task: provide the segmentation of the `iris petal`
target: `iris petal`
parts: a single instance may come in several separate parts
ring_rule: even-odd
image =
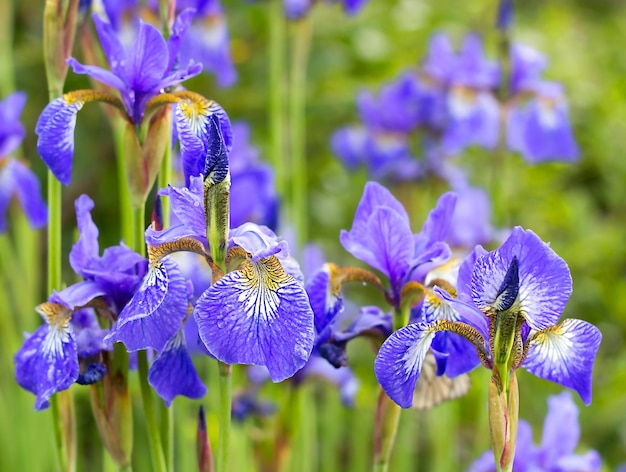
[[[434,338],[436,332],[432,329],[432,325],[421,323],[415,323],[402,328],[394,333],[383,343],[376,358],[374,368],[377,379],[384,390],[391,399],[403,408],[411,407],[413,400],[413,394],[424,360]]]
[[[306,363],[312,350],[314,336],[313,315],[306,293],[301,285],[291,276],[285,273],[277,257],[272,257],[250,263],[240,270],[227,274],[203,293],[197,302],[194,313],[201,339],[211,354],[223,362],[230,364],[250,364],[266,366],[273,381],[278,382],[290,377]]]
[[[191,358],[184,342],[184,338],[182,328],[169,340],[155,358],[148,372],[148,380],[150,384],[164,401],[168,408],[176,395],[182,395],[194,399],[202,398],[206,393],[206,388],[199,377],[195,369]]]
[[[527,357],[522,366],[534,375],[557,383],[575,390],[587,405],[591,403],[592,368],[602,336],[598,328],[591,324],[581,320],[573,319],[567,319],[558,325],[540,332],[536,336],[531,342]]]
[[[36,395],[35,410],[42,410],[49,406],[49,398],[55,393],[69,388],[74,381],[78,378],[79,370],[76,345],[71,328],[67,326],[44,325],[37,330],[24,344],[15,356],[15,373],[19,385]]]
[[[42,158],[57,179],[65,185],[69,184],[71,180],[74,146],[74,131],[76,123],[76,116],[86,101],[79,99],[75,100],[71,93],[56,99],[49,103],[40,116],[35,130],[38,135],[37,149]]]
[[[160,351],[166,343],[180,328],[187,312],[187,284],[179,268],[172,258],[168,256],[162,259],[156,267],[151,268],[138,290],[124,308],[109,335],[105,338],[105,342],[123,342],[129,351],[151,348]]]
[[[500,248],[477,260],[474,267],[471,284],[472,297],[477,307],[484,311],[490,309],[496,301],[502,284],[513,257],[517,257],[519,264],[519,308],[530,327],[536,330],[543,330],[557,323],[572,292],[572,281],[568,267],[564,260],[560,257],[532,231],[515,227],[509,237]]]

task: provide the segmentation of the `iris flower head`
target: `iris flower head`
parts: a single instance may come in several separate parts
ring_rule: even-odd
[[[411,324],[393,333],[381,347],[375,363],[375,372],[380,383],[394,401],[404,407],[410,406],[412,393],[426,355],[439,331],[450,331],[465,338],[475,346],[478,356],[474,361],[466,364],[466,372],[480,363],[493,370],[495,381],[505,383],[512,370],[523,367],[534,375],[574,389],[587,405],[591,402],[592,368],[601,339],[601,332],[590,323],[576,319],[559,320],[572,291],[572,283],[567,263],[532,231],[516,227],[501,247],[488,253],[479,245],[460,267],[457,285],[457,298],[438,287],[433,290],[439,298],[439,305],[447,305],[455,314],[454,320],[441,320]]]

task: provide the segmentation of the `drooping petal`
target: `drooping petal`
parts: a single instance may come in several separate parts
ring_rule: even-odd
[[[148,372],[148,380],[150,384],[164,401],[166,406],[170,406],[175,396],[181,395],[194,399],[202,398],[206,393],[206,388],[197,373],[184,341],[182,327],[165,345],[155,358]]]
[[[230,364],[248,364],[263,365],[267,367],[274,382],[278,382],[290,377],[306,363],[312,350],[314,337],[313,315],[305,290],[295,279],[284,272],[277,257],[273,257],[250,263],[240,270],[229,273],[208,289],[197,301],[194,313],[201,339],[211,354],[223,362]]]
[[[151,268],[138,290],[121,312],[109,335],[105,339],[106,343],[123,342],[129,351],[150,348],[160,351],[168,340],[181,328],[183,320],[187,313],[187,284],[179,268],[172,258],[168,256],[162,259],[156,266]]]
[[[70,264],[76,273],[84,276],[83,270],[88,267],[93,260],[99,257],[98,229],[94,223],[91,216],[91,211],[94,207],[94,201],[84,193],[75,202],[75,207],[78,230],[80,235],[78,241],[74,244],[70,253]]]
[[[578,393],[585,404],[591,404],[592,369],[602,336],[598,328],[591,324],[581,320],[573,319],[567,319],[557,325],[540,332],[536,336],[531,342],[528,354],[522,366],[535,375],[573,389]]]
[[[514,257],[517,257],[519,265],[519,309],[531,328],[541,330],[553,326],[559,319],[572,291],[572,281],[568,267],[564,260],[559,256],[531,230],[526,230],[516,226],[509,237],[500,248],[477,260],[474,267],[471,284],[474,303],[482,310],[488,310],[496,301],[507,271]]]
[[[69,184],[71,180],[74,146],[74,131],[76,123],[76,116],[86,101],[69,93],[50,102],[39,117],[35,130],[38,135],[37,149],[41,157],[57,179],[65,185]]]
[[[403,408],[411,407],[413,400],[413,393],[424,361],[436,333],[429,324],[422,323],[415,323],[404,327],[394,333],[383,343],[375,360],[374,370],[379,383],[390,398]]]
[[[42,410],[49,406],[49,398],[56,392],[68,389],[78,377],[79,370],[76,346],[71,327],[67,325],[63,326],[49,325],[47,329],[41,328],[32,336],[26,342],[15,357],[15,366],[18,383],[26,389],[36,394],[35,410]]]

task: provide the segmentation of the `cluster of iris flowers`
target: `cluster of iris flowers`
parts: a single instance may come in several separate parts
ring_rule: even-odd
[[[195,369],[190,352],[207,354],[224,364],[250,364],[250,377],[277,382],[313,375],[329,376],[341,389],[345,404],[351,404],[357,382],[348,368],[347,343],[360,335],[375,338],[379,347],[373,369],[385,395],[401,407],[426,407],[463,395],[469,387],[465,375],[480,364],[492,371],[493,397],[504,403],[489,416],[494,423],[505,416],[516,429],[513,393],[517,388],[514,371],[519,367],[576,391],[586,404],[591,403],[591,374],[601,335],[597,327],[578,319],[559,320],[573,289],[567,263],[533,232],[516,226],[500,247],[489,252],[477,243],[489,241],[486,228],[463,229],[462,192],[443,194],[417,234],[413,232],[408,213],[388,189],[372,181],[366,185],[350,231],[342,230],[339,239],[345,250],[378,272],[319,261],[304,275],[286,242],[275,235],[278,206],[271,173],[249,144],[246,125],[232,123],[220,105],[192,92],[170,90],[203,69],[184,45],[199,17],[222,15],[218,2],[196,2],[197,11],[182,1],[168,41],[150,23],[122,24],[127,11],[138,6],[104,2],[108,22],[94,14],[94,23],[110,69],[68,60],[75,73],[88,75],[119,94],[89,90],[70,92],[50,102],[37,121],[38,151],[56,178],[66,185],[71,181],[76,115],[85,103],[98,100],[115,106],[133,130],[148,125],[150,132],[170,134],[170,129],[154,126],[170,108],[180,151],[178,182],[158,190],[158,196],[168,199],[172,223],[165,228],[157,215],[145,232],[147,258],[122,243],[99,252],[98,229],[90,215],[95,203],[85,194],[74,202],[79,236],[70,253],[70,266],[83,280],[53,293],[37,309],[45,323],[27,338],[15,357],[15,376],[20,386],[36,395],[35,409],[47,409],[52,395],[75,384],[96,384],[108,376],[113,343],[122,343],[130,354],[147,349],[154,352],[148,374],[148,382],[169,407],[177,394],[200,399],[208,391]],[[380,102],[367,93],[358,100],[365,128],[342,130],[334,138],[335,149],[350,163],[369,162],[374,170],[407,169],[405,146],[393,159],[364,157],[361,152],[382,152],[389,138],[406,144],[406,135],[421,126],[441,138],[436,146],[446,154],[456,154],[472,143],[495,149],[505,108],[506,145],[535,162],[559,156],[571,160],[577,156],[559,87],[539,79],[546,60],[522,45],[513,47],[510,93],[502,103],[493,94],[501,80],[497,66],[483,56],[479,38],[468,35],[458,56],[445,36],[436,35],[421,71],[408,73],[382,91]],[[1,185],[0,216],[15,191],[33,225],[41,225],[47,216],[36,183],[17,159],[3,158],[0,181],[16,185]],[[342,319],[344,283],[362,281],[382,293],[389,307],[365,306],[347,323]],[[17,94],[1,103],[0,113],[10,125],[0,141],[1,156],[13,152],[24,132],[17,119],[25,97]],[[148,168],[138,199],[144,203],[156,175],[151,161],[157,151],[138,133],[136,138]],[[498,469],[512,463],[504,451],[511,437],[492,436]],[[236,404],[232,413],[261,407],[246,397]],[[460,240],[474,249],[459,257],[449,246]],[[218,64],[223,85],[234,81],[234,72]],[[526,424],[520,424],[520,444],[532,448]],[[126,44],[120,37],[124,27],[134,28],[134,41]],[[445,394],[433,399],[434,384],[446,385]],[[471,470],[489,470],[488,459],[482,460]],[[597,456],[586,456],[590,469],[599,467]],[[347,11],[357,10],[363,2],[346,2]],[[251,190],[260,196],[253,202],[246,196]],[[199,256],[188,260],[177,254],[183,252]]]

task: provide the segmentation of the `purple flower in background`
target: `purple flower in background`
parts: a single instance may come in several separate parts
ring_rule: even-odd
[[[179,54],[179,61],[183,64],[193,61],[202,63],[204,72],[210,72],[216,76],[217,84],[221,87],[229,87],[237,81],[237,74],[232,61],[230,50],[230,41],[227,23],[219,0],[183,0],[176,3],[177,12],[187,8],[195,9],[196,13],[187,33],[182,41]]]
[[[483,189],[465,184],[465,185],[455,187],[455,191],[458,197],[453,215],[450,229],[446,241],[453,247],[460,247],[470,249],[479,244],[483,245],[493,241],[494,230],[491,224],[491,204],[488,194]]]
[[[0,100],[0,121],[2,124],[0,131],[0,158],[5,157],[9,155],[18,148],[26,134],[24,127],[20,121],[20,117],[27,99],[25,92],[16,92]]]
[[[522,104],[512,107],[509,111],[507,127],[507,143],[510,149],[520,153],[528,162],[533,163],[556,160],[570,162],[577,160],[579,156],[579,150],[574,138],[568,115],[568,109],[561,86],[555,83],[547,82],[541,82],[533,87],[536,93],[534,97]]]
[[[374,130],[359,126],[340,128],[333,135],[331,142],[332,152],[342,160],[348,169],[354,169],[361,165],[366,165],[371,176],[377,179],[410,180],[421,176],[423,172],[422,166],[413,156],[409,147],[408,138],[405,134]]]
[[[578,409],[568,391],[548,398],[548,413],[544,422],[541,444],[537,446],[533,443],[533,436],[531,426],[525,421],[520,421],[513,470],[520,472],[548,471],[555,472],[599,472],[602,468],[602,461],[597,451],[592,450],[583,455],[574,453],[580,437],[580,427],[578,423]],[[492,451],[487,451],[469,467],[468,472],[495,472],[496,468]]]
[[[435,293],[455,314],[455,321],[441,321],[411,324],[393,333],[381,347],[375,363],[375,372],[382,387],[394,401],[404,408],[410,406],[413,392],[425,357],[437,333],[444,330],[465,336],[476,347],[481,363],[490,368],[511,369],[522,367],[537,376],[574,389],[588,405],[591,401],[592,368],[601,338],[599,329],[583,320],[571,319],[559,320],[572,290],[571,278],[567,264],[531,231],[516,227],[501,247],[488,253],[479,245],[462,265],[459,272],[456,298],[435,286]],[[516,330],[510,333],[519,350],[503,359],[500,352],[491,352],[495,342],[489,336],[499,332],[501,320],[507,320],[510,326],[516,326]]]
[[[26,95],[22,92],[17,92],[0,101],[0,121],[2,125],[0,132],[0,234],[8,229],[8,223],[6,215],[12,198],[16,196],[22,207],[30,224],[34,228],[39,228],[45,226],[47,222],[47,207],[41,193],[40,183],[35,175],[23,161],[9,157],[20,145],[25,135],[25,130],[19,119],[26,101]]]
[[[293,20],[301,18],[308,14],[309,10],[313,7],[315,0],[283,0],[286,17]],[[327,3],[341,3],[343,6],[346,13],[351,16],[357,14],[363,7],[368,0],[326,0]]]
[[[247,221],[275,229],[278,222],[278,198],[274,184],[274,174],[271,166],[260,161],[258,149],[250,143],[250,129],[248,124],[243,122],[233,123],[233,146],[229,156],[231,177],[230,214],[232,228],[243,225]],[[249,197],[254,194],[254,198]]]
[[[442,139],[443,149],[449,154],[459,153],[469,145],[476,144],[492,150],[497,144],[499,136],[499,127],[500,107],[492,92],[497,87],[499,80],[499,71],[496,63],[487,59],[484,54],[482,42],[478,36],[470,34],[466,36],[449,78],[449,90],[447,99],[448,107],[448,117]]]

